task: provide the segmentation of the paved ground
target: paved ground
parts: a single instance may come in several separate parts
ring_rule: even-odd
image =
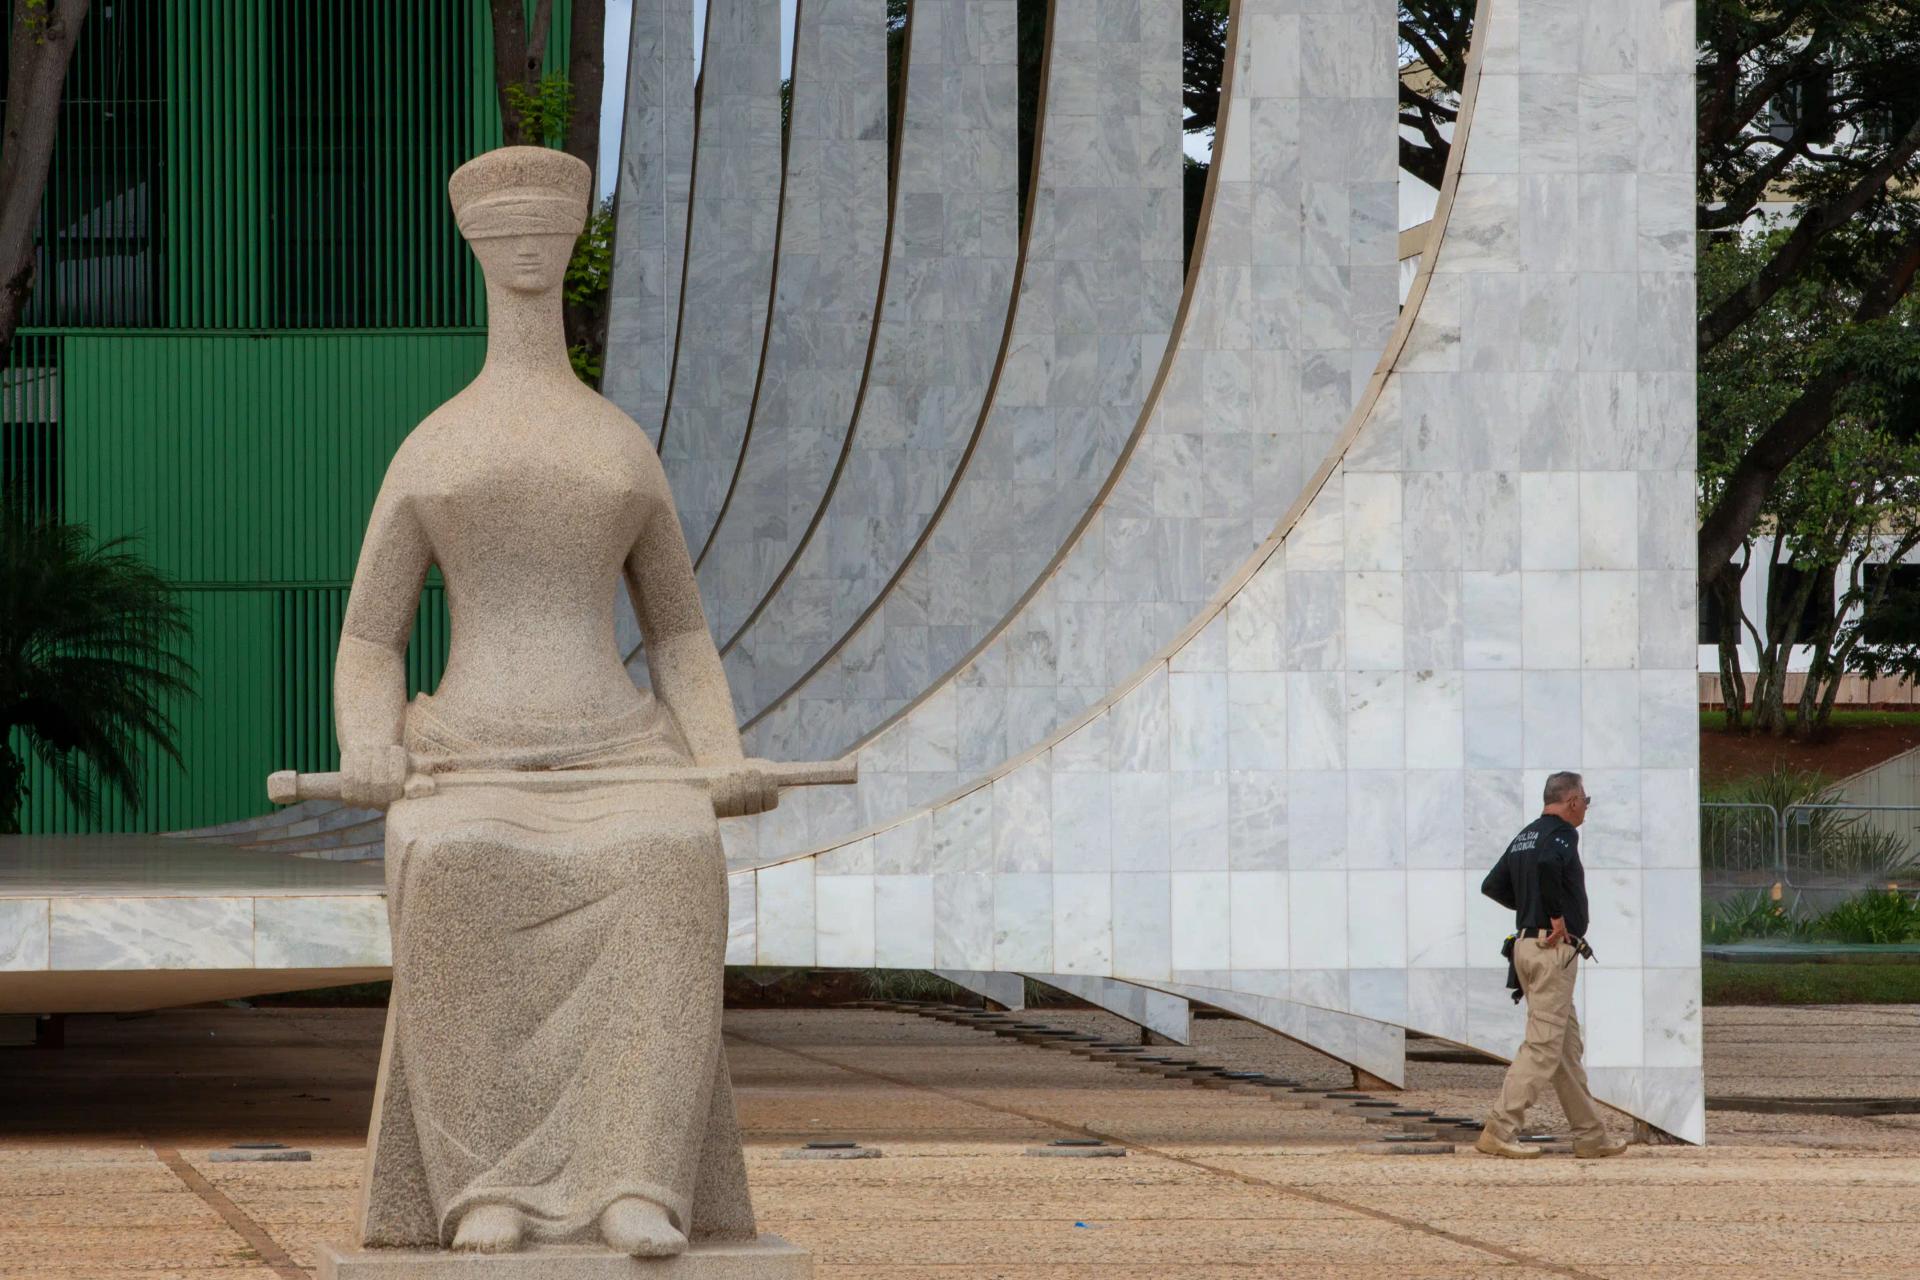
[[[1355,1150],[1372,1131],[1353,1116],[1198,1090],[899,1013],[748,1011],[728,1014],[729,1044],[761,1222],[815,1251],[822,1280],[1204,1280],[1235,1277],[1497,1280],[1913,1276],[1920,1229],[1920,1117],[1849,1119],[1712,1113],[1710,1148],[1637,1148],[1613,1162],[1497,1162],[1481,1157],[1377,1158]],[[0,1280],[303,1277],[316,1240],[342,1237],[350,1220],[381,1026],[377,1010],[210,1010],[73,1020],[66,1051],[0,1050]],[[1755,1087],[1802,1095],[1858,1066],[1874,1071],[1873,1095],[1920,1094],[1920,1068],[1909,1052],[1920,1010],[1709,1011],[1712,1088]],[[1344,1083],[1332,1063],[1241,1023],[1208,1020],[1195,1025],[1208,1057]],[[1498,1081],[1498,1067],[1416,1061],[1409,1099],[1479,1112]],[[255,1138],[299,1143],[315,1153],[311,1164],[240,1166],[209,1163],[211,1149]],[[853,1138],[886,1151],[884,1160],[822,1163],[780,1160],[780,1149],[818,1137]],[[1041,1160],[1018,1154],[1039,1141],[1087,1134],[1128,1146],[1125,1160]],[[1102,1015],[1045,1012],[1047,1021],[1112,1026]]]

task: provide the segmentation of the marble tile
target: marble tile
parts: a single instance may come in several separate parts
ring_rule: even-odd
[[[1467,1013],[1465,969],[1416,968],[1407,970],[1408,998],[1407,1028],[1458,1042],[1465,1042],[1469,1036]]]
[[[1398,572],[1357,572],[1346,575],[1346,663],[1353,670],[1392,670],[1403,666],[1406,640],[1405,627],[1404,575]]]
[[[1287,726],[1285,763],[1294,770],[1322,770],[1343,768],[1346,738],[1344,719],[1346,707],[1346,677],[1340,672],[1297,672],[1286,675],[1285,705]]]
[[[1418,673],[1410,679],[1398,671],[1355,671],[1347,675],[1346,738],[1345,757],[1347,768],[1357,770],[1399,769],[1407,762],[1410,732],[1414,732],[1408,705],[1408,684],[1424,684],[1421,675],[1431,679],[1431,673]]]
[[[1477,769],[1519,768],[1524,760],[1525,726],[1523,711],[1523,673],[1516,671],[1471,671],[1464,673],[1463,762],[1466,767]]]
[[[921,874],[877,875],[874,881],[874,920],[875,965],[884,968],[932,968],[937,964],[935,944],[938,924],[935,913],[934,876]]]
[[[1640,762],[1639,680],[1633,671],[1590,671],[1581,673],[1580,758],[1583,766],[1590,769],[1631,768]]]
[[[757,963],[757,876],[751,870],[728,875],[728,933],[725,962],[731,965],[752,965]]]
[[[1388,473],[1350,473],[1345,478],[1343,491],[1345,544],[1344,567],[1349,570],[1398,570],[1402,565],[1401,532],[1402,510],[1402,483],[1399,475]]]
[[[993,917],[994,885],[992,876],[982,873],[952,873],[933,875],[934,947],[935,963],[943,968],[990,969],[993,964]]]
[[[932,814],[930,866],[935,873],[971,872],[976,873],[987,872],[993,868],[993,813],[991,788],[982,787],[935,809]]]
[[[1567,759],[1581,741],[1582,677],[1580,672],[1528,670],[1522,676],[1523,762],[1524,767],[1550,770],[1568,768]]]
[[[1235,970],[1278,970],[1288,967],[1290,955],[1288,940],[1288,879],[1286,873],[1275,871],[1233,872],[1230,885],[1230,965]]]
[[[1465,740],[1465,690],[1464,673],[1452,671],[1417,671],[1409,677],[1406,688],[1407,746],[1406,762],[1410,767],[1423,769],[1456,768],[1464,763]]]
[[[380,966],[391,964],[386,900],[375,896],[331,897],[262,897],[254,899],[254,963],[257,968],[314,968]]]
[[[1041,760],[1018,767],[992,783],[992,838],[995,870],[1005,872],[1048,870],[1052,864],[1052,807],[1051,772]]]
[[[1053,969],[1052,899],[1052,874],[1027,872],[994,875],[993,932],[994,968],[1001,971],[1027,971],[1048,972]]]
[[[1408,906],[1406,873],[1402,871],[1354,871],[1348,875],[1347,964],[1354,969],[1385,969],[1404,970],[1408,962]]]
[[[1117,700],[1109,712],[1108,767],[1116,773],[1165,772],[1170,766],[1170,720],[1168,670],[1163,666],[1156,666],[1140,683]]]
[[[1521,664],[1528,672],[1579,668],[1582,637],[1580,623],[1581,575],[1575,572],[1521,572]]]
[[[870,873],[831,876],[822,875],[815,881],[816,931],[816,963],[832,967],[869,968],[875,965],[875,895],[874,878]]]
[[[1405,824],[1406,802],[1406,774],[1400,769],[1351,770],[1347,773],[1346,832],[1347,865],[1354,870],[1398,869],[1406,866],[1409,833]]]
[[[1172,931],[1174,919],[1171,898],[1171,878],[1166,872],[1152,873],[1116,873],[1112,879],[1113,909],[1113,969],[1116,976],[1166,979],[1172,971]]]
[[[1194,869],[1274,870],[1286,868],[1289,862],[1288,799],[1292,775],[1278,772],[1239,771],[1226,775],[1227,827],[1226,832],[1228,848],[1219,862],[1208,857],[1205,867],[1196,865]],[[1316,815],[1313,820],[1319,821],[1326,815]]]
[[[1632,870],[1592,867],[1586,871],[1591,923],[1589,935],[1597,949],[1604,945],[1603,964],[1609,967],[1638,968],[1642,966],[1642,939],[1644,923],[1642,912],[1643,872]]]
[[[1642,951],[1643,963],[1650,968],[1685,968],[1698,964],[1701,895],[1699,872],[1682,870],[1648,870],[1641,873],[1644,932]]]
[[[1288,713],[1288,676],[1275,672],[1236,671],[1228,674],[1227,765],[1234,770],[1280,770],[1287,767]]]
[[[1052,777],[1053,848],[1052,865],[1059,872],[1111,871],[1113,850],[1111,823],[1112,808],[1110,775],[1105,773],[1069,773],[1055,772]]]
[[[46,899],[0,899],[0,972],[18,972],[44,970],[50,967],[50,902]]]
[[[1285,667],[1285,587],[1287,576],[1282,568],[1281,557],[1274,556],[1256,572],[1235,596],[1218,622],[1223,620],[1226,666],[1235,671],[1278,671]]]
[[[1572,473],[1523,473],[1520,478],[1521,518],[1525,534],[1521,551],[1521,568],[1525,570],[1570,570],[1580,567],[1580,476]]]
[[[1462,867],[1465,854],[1465,774],[1459,770],[1411,769],[1405,776],[1406,799],[1407,865],[1414,868],[1437,869]]]
[[[801,860],[759,869],[756,874],[756,963],[768,965],[805,965],[815,963],[816,908],[815,903],[815,868],[812,860]]]
[[[1287,776],[1287,864],[1295,870],[1332,868],[1345,865],[1347,821],[1344,775],[1333,772],[1294,771]]]
[[[1291,874],[1289,889],[1289,938],[1291,966],[1294,970],[1346,968],[1348,955],[1348,902],[1347,873],[1343,871],[1296,871]]]
[[[1703,1055],[1701,976],[1697,966],[1686,968],[1650,968],[1644,971],[1642,997],[1644,1065],[1651,1067],[1699,1067]]]
[[[56,970],[227,969],[255,967],[252,897],[71,897],[52,900],[49,968]]]
[[[1181,772],[1170,775],[1170,867],[1176,871],[1224,870],[1228,867],[1229,797],[1228,774],[1218,770]],[[1260,833],[1260,844],[1277,843],[1284,860],[1284,789],[1279,802],[1282,810],[1278,823]],[[1245,847],[1244,841],[1235,841],[1236,849]]]
[[[1054,945],[1054,970],[1065,973],[1107,973],[1111,966],[1111,876],[1106,874],[1072,874],[1056,873],[1053,878],[1052,918]]]
[[[1231,966],[1230,901],[1230,875],[1223,872],[1181,872],[1171,877],[1171,952],[1173,969],[1180,970],[1225,969]]]
[[[1524,622],[1522,603],[1522,575],[1516,572],[1495,573],[1473,571],[1461,573],[1461,599],[1464,665],[1470,670],[1515,669],[1522,665]]]
[[[1111,823],[1112,865],[1116,872],[1168,871],[1171,865],[1172,795],[1176,775],[1161,773],[1111,774]]]
[[[1644,1066],[1643,975],[1639,969],[1612,969],[1602,965],[1582,965],[1580,979],[1586,990],[1585,1015],[1582,1020],[1586,1043],[1586,1062],[1593,1068]]]
[[[1413,870],[1405,874],[1405,891],[1407,904],[1406,963],[1414,969],[1458,969],[1467,964],[1467,897],[1478,892],[1478,874],[1460,870]]]

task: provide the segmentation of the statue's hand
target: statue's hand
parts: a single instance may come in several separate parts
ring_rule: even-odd
[[[750,761],[729,762],[731,771],[712,784],[711,792],[716,816],[723,817],[749,816],[771,810],[778,805],[778,789],[777,784]]]
[[[410,768],[410,757],[404,747],[397,745],[351,746],[343,748],[340,770],[342,802],[350,806],[364,808],[385,808],[402,797]]]

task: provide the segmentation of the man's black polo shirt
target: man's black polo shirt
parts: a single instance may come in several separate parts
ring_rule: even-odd
[[[1482,893],[1516,912],[1516,929],[1548,929],[1554,917],[1563,917],[1567,931],[1575,937],[1584,937],[1589,925],[1589,909],[1576,829],[1562,818],[1543,814],[1516,835],[1483,883]]]

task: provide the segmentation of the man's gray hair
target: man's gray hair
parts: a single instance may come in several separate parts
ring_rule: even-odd
[[[1582,775],[1571,770],[1552,773],[1545,782],[1543,800],[1548,806],[1564,802],[1582,791]]]

